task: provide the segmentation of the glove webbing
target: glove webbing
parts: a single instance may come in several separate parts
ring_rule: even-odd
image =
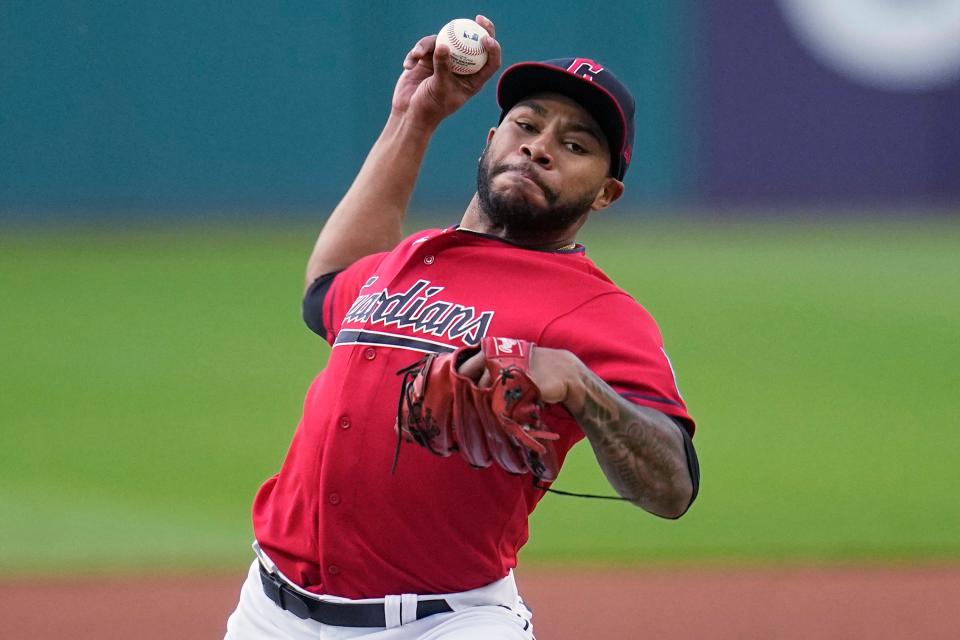
[[[397,441],[394,458],[391,470],[391,475],[395,473],[402,444],[402,436],[404,427],[401,423],[403,406],[406,402],[409,415],[418,417],[417,423],[423,422],[420,416],[423,404],[413,401],[412,381],[416,378],[417,370],[428,360],[429,355],[398,371],[396,375],[403,375],[401,383],[401,392],[398,404],[397,415]],[[436,454],[430,447],[429,429],[425,430],[410,427],[409,431],[416,442]]]

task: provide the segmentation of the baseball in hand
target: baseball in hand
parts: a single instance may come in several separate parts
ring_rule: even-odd
[[[452,20],[443,27],[438,34],[436,44],[447,44],[450,51],[450,67],[455,74],[468,75],[478,72],[485,64],[487,60],[487,53],[482,43],[482,37],[490,34],[473,20],[460,18]]]

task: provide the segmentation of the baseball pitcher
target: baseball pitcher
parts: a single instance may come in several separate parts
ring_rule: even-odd
[[[532,617],[517,591],[512,571],[528,535],[528,517],[553,483],[570,448],[585,436],[616,494],[637,507],[666,518],[680,518],[698,494],[699,472],[691,437],[695,431],[653,318],[589,260],[575,236],[591,215],[619,199],[633,151],[634,102],[630,93],[602,63],[582,57],[518,63],[503,71],[497,87],[500,121],[488,130],[476,171],[477,190],[456,225],[401,237],[402,222],[428,144],[438,125],[478,92],[500,67],[501,53],[492,22],[478,15],[488,61],[475,75],[457,75],[451,70],[450,47],[427,35],[406,55],[385,126],[349,190],[325,223],[307,263],[303,314],[306,325],[332,346],[329,362],[308,389],[301,419],[280,471],[263,484],[252,505],[256,556],[228,624],[227,638],[362,638],[366,640],[533,639]]]

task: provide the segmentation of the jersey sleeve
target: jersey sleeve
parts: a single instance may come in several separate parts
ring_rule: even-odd
[[[311,330],[319,335],[332,345],[340,329],[343,319],[359,294],[361,289],[383,259],[386,253],[377,253],[362,258],[344,270],[323,275],[314,280],[307,289],[303,301],[302,312],[304,321]]]
[[[664,349],[660,330],[651,315],[630,296],[622,292],[612,292],[597,296],[550,323],[544,330],[538,342],[541,346],[567,349],[574,353],[596,374],[628,401],[655,409],[680,421],[692,436],[695,425],[680,394],[672,365]]]

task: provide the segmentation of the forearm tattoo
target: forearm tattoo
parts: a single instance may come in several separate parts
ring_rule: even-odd
[[[612,486],[622,496],[645,510],[661,515],[672,515],[685,508],[684,495],[688,498],[692,490],[687,469],[682,437],[673,423],[659,413],[629,403],[595,375],[589,374],[584,381],[585,395],[582,409],[575,416],[591,444],[601,467]]]

